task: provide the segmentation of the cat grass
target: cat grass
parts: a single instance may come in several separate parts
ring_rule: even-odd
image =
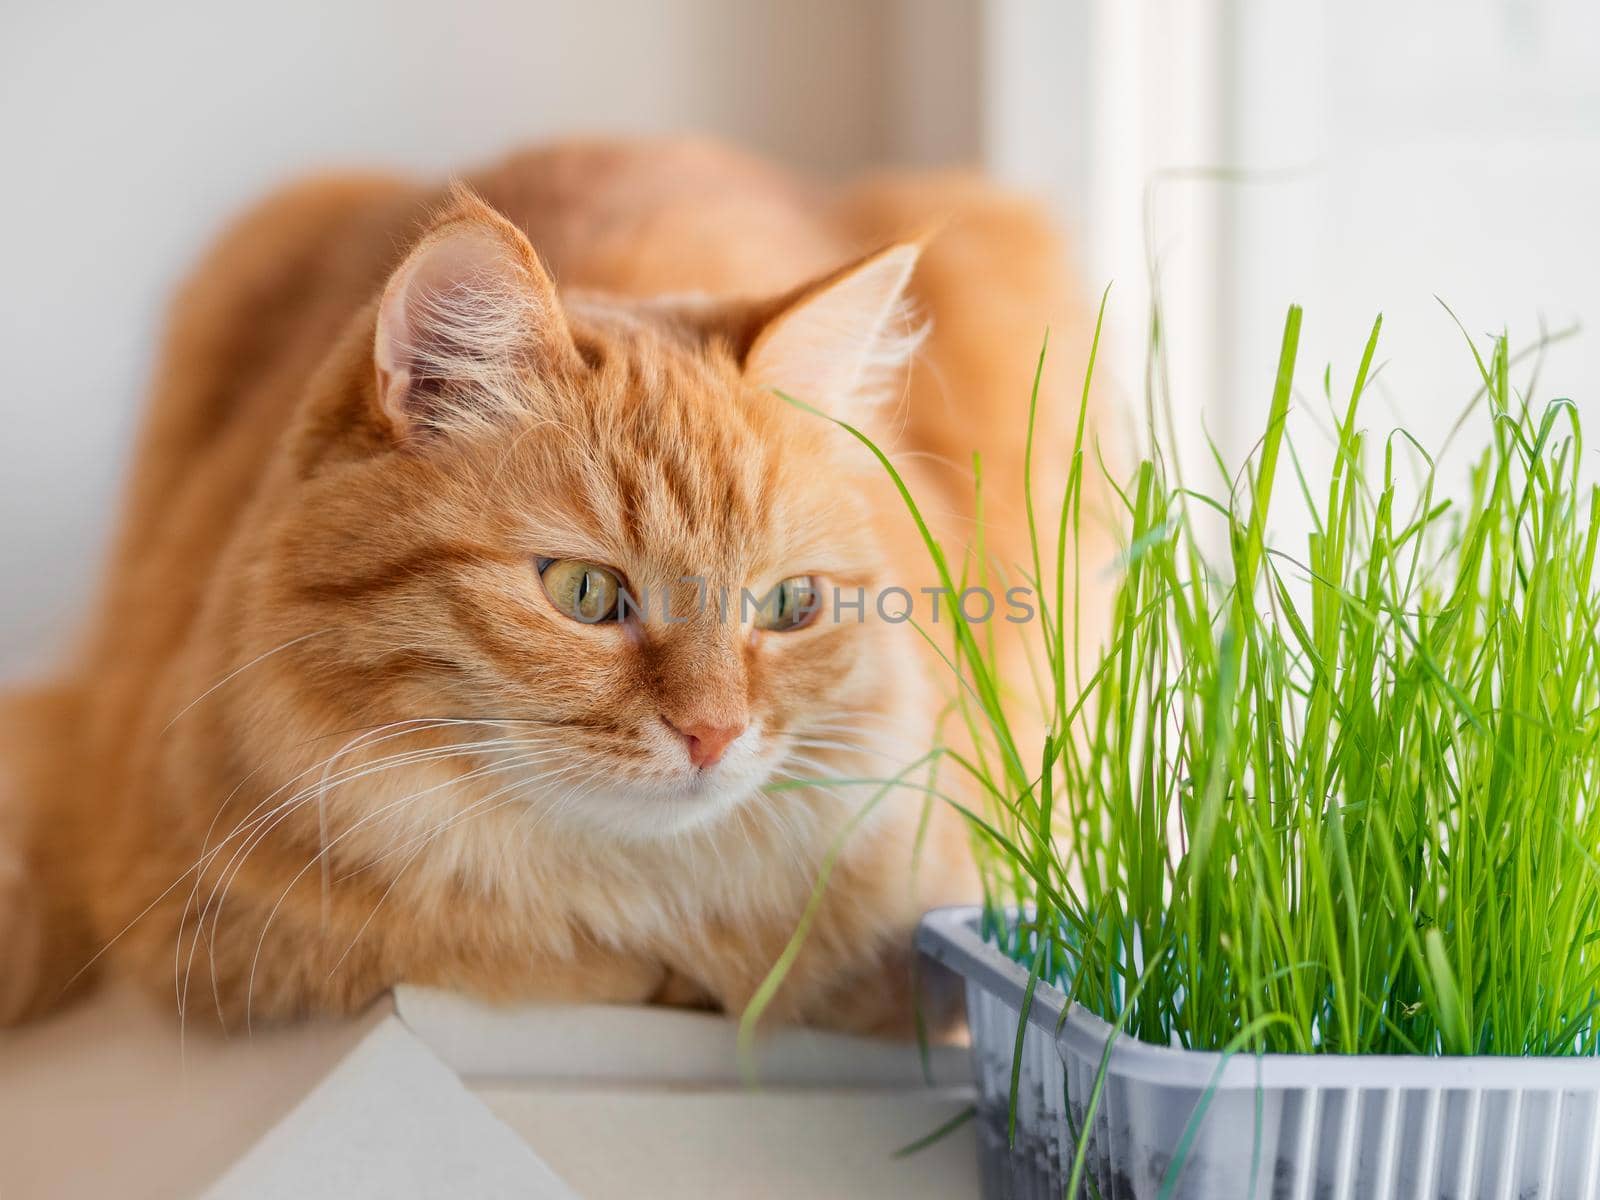
[[[1600,643],[1594,578],[1600,491],[1583,483],[1580,415],[1569,401],[1537,402],[1516,392],[1505,338],[1476,355],[1490,435],[1457,489],[1448,488],[1422,444],[1404,429],[1375,436],[1361,422],[1382,323],[1375,325],[1343,400],[1325,385],[1335,427],[1331,469],[1308,480],[1286,437],[1302,318],[1289,311],[1267,425],[1247,467],[1216,495],[1178,485],[1155,454],[1114,490],[1123,539],[1108,638],[1083,669],[1062,613],[1075,611],[1060,567],[1045,592],[1048,742],[1041,760],[1023,763],[1000,704],[1030,682],[1002,679],[983,639],[959,627],[952,648],[962,710],[981,753],[949,756],[988,800],[973,822],[985,866],[987,934],[1082,1005],[1141,1041],[1200,1050],[1304,1053],[1584,1055],[1600,1048]],[[1053,522],[1066,580],[1081,578],[1085,564],[1066,562],[1080,524],[1087,448],[1080,434],[1067,491]],[[1302,504],[1313,530],[1301,546],[1278,546],[1269,535],[1274,504]]]

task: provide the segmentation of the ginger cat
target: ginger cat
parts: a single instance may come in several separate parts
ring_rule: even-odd
[[[177,298],[104,592],[86,643],[59,681],[6,702],[0,745],[0,1023],[41,1012],[103,973],[136,978],[193,1017],[240,1023],[355,1010],[398,981],[456,988],[485,998],[659,1001],[741,1010],[794,931],[830,846],[873,788],[794,781],[887,777],[925,751],[952,686],[911,625],[885,620],[872,597],[937,582],[902,504],[864,448],[830,423],[775,396],[775,388],[864,427],[890,449],[940,532],[959,547],[974,533],[970,454],[980,450],[993,491],[986,543],[996,561],[1026,560],[1019,473],[1030,385],[1045,326],[1062,379],[1084,348],[1056,238],[1032,208],[966,176],[902,177],[824,188],[707,144],[572,144],[522,153],[449,189],[381,176],[318,178],[270,198],[222,238]],[[771,1011],[779,1019],[864,1031],[907,1028],[909,935],[923,908],[976,894],[964,828],[936,805],[915,877],[911,866],[924,797],[904,790],[888,796],[847,840],[808,940]],[[1057,486],[1076,398],[1047,375],[1039,435],[1040,498]],[[909,366],[908,310],[928,331]],[[760,598],[723,614],[704,595]]]

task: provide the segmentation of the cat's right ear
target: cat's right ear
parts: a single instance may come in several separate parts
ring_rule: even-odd
[[[526,406],[529,376],[578,363],[579,357],[553,284],[523,233],[471,193],[458,189],[449,208],[424,235],[388,282],[378,312],[373,350],[378,414],[398,440],[406,441],[501,423],[508,413]]]
[[[919,333],[905,329],[904,295],[922,249],[919,242],[906,242],[889,246],[779,298],[751,336],[747,326],[748,343],[740,348],[745,378],[762,389],[780,391],[819,406],[837,419],[859,419],[856,412],[903,378],[903,369],[918,341]]]

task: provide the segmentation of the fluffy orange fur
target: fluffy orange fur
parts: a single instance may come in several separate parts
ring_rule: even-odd
[[[859,444],[772,392],[777,387],[864,426],[889,447],[942,533],[960,545],[974,533],[969,456],[979,451],[996,496],[985,537],[996,561],[1024,561],[1018,480],[1030,384],[1043,330],[1054,327],[1056,364],[1082,361],[1059,245],[1033,208],[966,176],[906,176],[824,188],[708,144],[576,144],[524,152],[447,190],[380,176],[316,178],[267,200],[221,239],[177,298],[98,615],[79,654],[53,685],[9,699],[0,747],[0,1017],[38,1013],[105,972],[129,977],[225,1024],[355,1010],[396,982],[438,985],[497,1000],[574,998],[742,1008],[793,932],[830,845],[872,789],[846,785],[767,789],[775,780],[884,777],[925,748],[950,688],[912,628],[867,611],[772,633],[694,603],[692,576],[734,595],[804,573],[850,592],[936,582],[900,502]],[[960,821],[938,806],[914,875],[921,796],[897,792],[848,839],[808,941],[773,1009],[778,1018],[866,1031],[906,1026],[908,933],[927,904],[971,897],[975,882]],[[539,564],[553,557],[599,563],[681,615],[588,625],[559,613],[540,584]],[[1042,495],[1057,484],[1075,403],[1047,377],[1039,434]],[[899,303],[905,294],[928,332],[908,371],[890,372],[907,331]],[[680,730],[730,734],[719,761],[697,767]]]

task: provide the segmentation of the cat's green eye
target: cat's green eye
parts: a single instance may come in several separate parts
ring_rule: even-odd
[[[617,619],[623,583],[616,573],[605,567],[575,559],[555,559],[541,565],[540,574],[546,593],[555,607],[564,614],[585,624],[595,624]]]
[[[820,594],[815,577],[807,575],[786,578],[775,586],[753,613],[753,623],[757,629],[775,632],[785,632],[799,629],[811,623],[821,606]]]

